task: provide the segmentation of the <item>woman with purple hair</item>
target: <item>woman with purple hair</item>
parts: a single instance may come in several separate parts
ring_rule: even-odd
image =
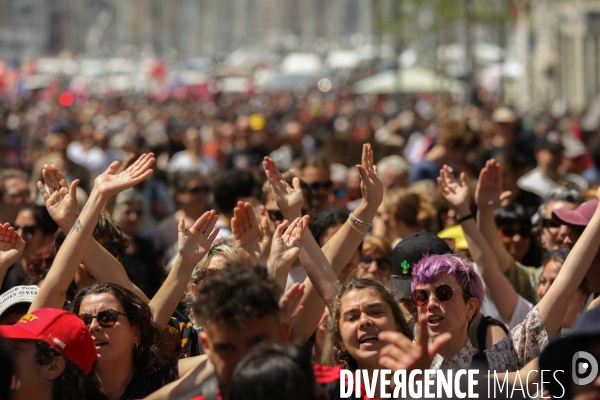
[[[412,299],[418,308],[420,328],[425,326],[430,340],[444,341],[437,355],[432,356],[426,345],[407,343],[407,339],[393,331],[380,334],[379,338],[391,344],[380,352],[380,365],[394,370],[420,368],[458,369],[469,368],[476,357],[488,364],[486,370],[507,371],[517,371],[538,356],[550,337],[558,332],[568,307],[570,298],[574,295],[585,276],[597,252],[600,242],[600,208],[598,208],[585,230],[569,254],[553,284],[544,297],[527,315],[521,324],[517,325],[506,338],[479,354],[468,339],[467,330],[471,320],[480,308],[485,287],[470,262],[452,255],[433,256],[424,258],[413,269],[412,286]],[[444,167],[439,182],[446,197],[463,196],[468,189],[463,173],[459,182],[455,180],[449,167]],[[467,209],[460,209],[458,217],[466,233],[470,230],[469,224],[476,224]],[[424,336],[424,332],[419,332],[419,336]],[[600,196],[600,189],[595,196]]]

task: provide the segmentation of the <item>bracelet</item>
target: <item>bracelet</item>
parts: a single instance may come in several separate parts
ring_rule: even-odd
[[[457,220],[457,224],[459,224],[470,219],[474,218],[472,214],[468,214],[462,217]]]
[[[349,217],[347,221],[349,225],[349,226],[357,232],[362,235],[365,235],[369,232],[361,232],[357,227],[352,224],[352,222],[350,218]]]
[[[372,226],[372,222],[366,222],[361,220],[357,218],[351,213],[349,215],[349,219],[350,219],[355,223],[362,226],[369,228]]]

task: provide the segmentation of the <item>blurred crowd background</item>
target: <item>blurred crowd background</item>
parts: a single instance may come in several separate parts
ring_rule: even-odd
[[[282,171],[293,169],[312,187],[316,212],[332,208],[354,208],[361,196],[357,169],[363,143],[371,142],[386,192],[376,233],[396,240],[422,228],[435,232],[457,224],[435,181],[444,163],[465,174],[473,185],[487,159],[495,158],[502,164],[504,188],[513,192],[503,205],[517,204],[519,208],[511,211],[523,226],[504,235],[514,259],[539,266],[540,247],[529,235],[539,204],[551,188],[565,184],[591,197],[600,179],[600,67],[600,4],[591,1],[425,0],[350,0],[289,2],[268,0],[138,1],[2,0],[0,6],[0,162],[4,220],[14,223],[17,211],[31,200],[43,205],[36,188],[44,164],[56,163],[70,181],[79,177],[82,201],[96,176],[113,161],[152,150],[156,155],[155,173],[113,215],[127,233],[148,241],[143,246],[169,260],[173,238],[161,239],[160,221],[176,221],[169,216],[182,209],[187,218],[196,218],[209,206],[223,214],[222,232],[226,233],[234,198],[260,196],[263,156],[271,156]],[[387,222],[386,213],[405,225]]]

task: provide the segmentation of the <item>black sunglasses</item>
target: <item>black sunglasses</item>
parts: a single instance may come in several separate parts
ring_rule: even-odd
[[[460,292],[454,289],[448,284],[443,283],[436,287],[434,293],[435,297],[441,302],[447,302],[451,300],[455,291],[463,295],[467,299],[471,297],[470,295]],[[411,295],[411,299],[414,304],[419,307],[428,303],[431,292],[427,290],[423,289],[415,289]]]
[[[83,321],[85,325],[89,328],[94,318],[97,319],[99,325],[103,328],[108,328],[113,327],[116,323],[118,319],[119,315],[128,316],[121,312],[111,309],[107,309],[99,312],[95,317],[90,314],[84,313],[78,314],[78,317]]]
[[[377,263],[378,267],[383,267],[386,269],[391,269],[391,261],[387,259],[383,258],[376,258],[370,255],[366,255],[368,256],[363,256],[360,261],[365,264],[370,264],[374,261]]]
[[[544,218],[543,221],[543,227],[548,228],[560,228],[560,224],[556,223],[555,221],[550,218]]]
[[[280,222],[284,220],[284,216],[283,215],[280,211],[276,210],[267,210],[268,215],[270,220],[274,222]],[[301,210],[302,217],[308,214],[308,210]]]
[[[502,235],[508,238],[510,238],[514,237],[517,233],[522,237],[526,237],[530,235],[532,230],[528,227],[522,227],[518,228],[512,227],[504,227],[499,229]]]
[[[325,189],[329,189],[333,186],[333,182],[330,180],[323,182],[314,182],[310,184],[310,187],[314,190],[318,190],[322,188]]]
[[[193,194],[209,193],[210,190],[208,186],[198,186],[194,187],[186,189],[186,192]]]
[[[18,231],[22,229],[22,237],[23,235],[25,239],[31,239],[33,235],[34,235],[38,228],[38,226],[36,225],[26,225],[22,227],[18,225],[13,225],[14,231]]]

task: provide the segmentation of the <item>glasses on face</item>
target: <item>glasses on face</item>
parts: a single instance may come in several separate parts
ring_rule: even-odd
[[[8,196],[13,200],[15,200],[19,198],[29,198],[30,196],[30,191],[28,190],[24,190],[22,191],[13,193],[9,193]]]
[[[557,223],[550,218],[544,218],[543,223],[543,227],[550,229],[556,229],[560,228],[560,224]]]
[[[448,284],[443,283],[437,286],[433,294],[440,302],[447,302],[451,300],[455,291],[463,295],[467,299],[471,297],[470,295],[464,293],[454,289]],[[415,289],[411,295],[411,299],[414,304],[419,307],[423,305],[427,304],[432,293],[425,289]]]
[[[270,220],[274,222],[280,222],[284,220],[284,217],[282,213],[278,210],[267,210],[268,215]],[[308,214],[308,210],[301,210],[302,217]]]
[[[310,184],[310,186],[313,190],[326,189],[331,189],[333,185],[333,182],[330,180],[323,182],[314,182]]]
[[[94,318],[96,319],[99,325],[103,328],[108,328],[113,327],[116,323],[118,319],[119,315],[127,316],[126,314],[112,309],[108,309],[98,312],[96,316],[86,313],[82,313],[77,316],[83,321],[85,325],[89,328]]]
[[[383,258],[377,258],[371,255],[366,255],[361,258],[360,262],[369,265],[374,261],[375,261],[378,267],[378,269],[391,269],[391,261],[387,259]]]
[[[504,227],[500,228],[500,232],[502,236],[506,239],[511,239],[517,234],[523,238],[527,237],[531,234],[531,229],[528,227],[516,227],[506,226],[508,227]]]
[[[188,188],[187,187],[186,192],[192,194],[196,194],[209,193],[210,190],[208,186],[195,186],[197,187]]]
[[[26,226],[13,225],[14,230],[18,232],[19,230],[21,234],[24,239],[31,239],[35,233],[37,231],[38,227],[37,225],[24,225]]]

